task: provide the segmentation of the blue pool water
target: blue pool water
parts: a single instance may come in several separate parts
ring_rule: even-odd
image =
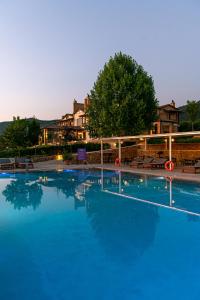
[[[24,300],[49,300],[84,299],[88,300],[171,299],[200,299],[200,184],[173,180],[172,182],[162,177],[152,177],[107,171],[86,170],[82,171],[76,171],[17,174],[0,174],[0,299]]]

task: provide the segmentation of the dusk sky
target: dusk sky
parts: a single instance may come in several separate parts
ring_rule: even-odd
[[[182,105],[189,99],[200,100],[200,5],[198,0],[172,0],[168,1],[152,0],[103,0],[99,1],[91,0],[74,1],[60,0],[0,0],[0,40],[1,44],[0,57],[0,121],[11,120],[13,116],[29,117],[34,115],[40,119],[55,119],[72,110],[72,103],[74,98],[81,102],[90,90],[105,62],[116,52],[121,51],[133,57],[153,77],[157,97],[161,104],[167,103],[174,99],[177,105]]]

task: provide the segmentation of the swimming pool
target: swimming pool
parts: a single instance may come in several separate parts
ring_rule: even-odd
[[[40,300],[53,299],[85,299],[90,300],[99,299],[178,299],[200,299],[200,289],[200,184],[143,175],[96,170],[67,170],[63,172],[41,172],[14,174],[0,174],[0,299]]]

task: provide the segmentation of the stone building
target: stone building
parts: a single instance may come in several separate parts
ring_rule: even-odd
[[[73,105],[73,113],[68,113],[64,115],[63,115],[61,119],[57,120],[56,124],[54,125],[47,126],[42,128],[42,133],[40,137],[40,144],[58,144],[56,145],[62,144],[68,141],[86,141],[89,139],[89,135],[85,128],[86,126],[86,119],[85,112],[87,107],[89,103],[89,99],[85,97],[84,102],[85,103],[80,103],[75,100],[74,98]]]
[[[158,134],[161,133],[170,133],[177,132],[179,128],[179,122],[180,110],[177,108],[176,107],[175,103],[172,99],[172,103],[160,106],[159,106],[157,111],[158,119],[155,123],[154,121],[154,127],[152,131],[152,133]]]

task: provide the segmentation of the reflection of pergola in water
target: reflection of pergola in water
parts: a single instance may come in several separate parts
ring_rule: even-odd
[[[183,132],[171,133],[155,134],[141,135],[131,136],[111,137],[107,137],[98,139],[101,143],[101,165],[103,165],[103,143],[111,142],[115,142],[118,143],[118,157],[121,162],[121,143],[125,141],[129,141],[144,140],[144,149],[146,152],[147,148],[147,140],[153,138],[164,138],[168,139],[169,145],[169,159],[171,162],[172,158],[172,139],[175,137],[197,136],[199,135],[200,137],[200,131],[194,131],[190,132]]]
[[[157,211],[157,207],[149,206],[142,204],[129,201],[116,201],[116,196],[111,194],[107,195],[107,196],[94,186],[87,192],[86,203],[86,209],[88,216],[96,237],[103,246],[106,251],[106,254],[110,256],[110,260],[119,261],[124,264],[124,263],[130,265],[151,246],[155,238],[156,228],[159,217]]]
[[[176,207],[176,204],[174,200],[173,199],[173,180],[169,180],[169,203],[168,205],[166,204],[159,203],[151,200],[143,199],[129,195],[123,193],[122,184],[122,175],[120,170],[118,173],[119,178],[118,183],[118,192],[109,191],[108,187],[104,188],[104,171],[102,167],[101,172],[101,188],[102,192],[113,195],[122,197],[126,199],[130,199],[139,202],[149,204],[154,206],[161,207],[173,210],[178,212],[182,212],[193,216],[197,216],[200,217],[200,213],[191,210],[178,207]]]

